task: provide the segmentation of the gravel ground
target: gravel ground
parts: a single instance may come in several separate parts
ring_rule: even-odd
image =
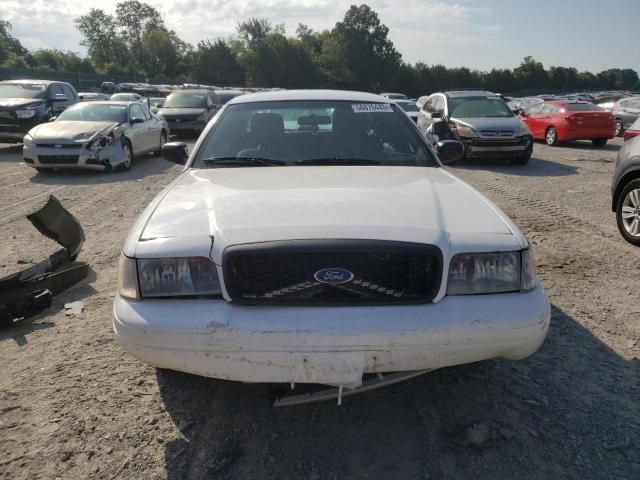
[[[522,228],[533,244],[538,267],[552,304],[552,325],[546,342],[534,356],[518,363],[497,360],[437,371],[391,387],[345,399],[342,407],[327,403],[273,410],[267,387],[214,380],[150,368],[119,349],[111,334],[111,306],[116,285],[116,259],[130,225],[155,194],[180,172],[180,168],[157,158],[141,158],[128,173],[60,172],[42,175],[20,163],[19,147],[0,147],[0,274],[9,273],[37,261],[58,247],[45,239],[23,218],[54,193],[83,224],[87,239],[79,259],[91,264],[89,279],[54,299],[54,306],[28,324],[0,334],[0,479],[101,479],[156,479],[365,479],[549,478],[630,480],[640,478],[640,298],[637,293],[640,250],[625,243],[618,234],[610,207],[609,187],[619,139],[598,150],[582,142],[554,148],[536,143],[532,162],[522,168],[501,162],[462,163],[450,169],[497,203]],[[82,299],[85,308],[80,315],[66,315],[64,303]]]

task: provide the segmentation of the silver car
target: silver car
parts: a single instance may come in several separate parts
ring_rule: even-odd
[[[640,116],[640,96],[636,96],[634,97],[624,98],[616,102],[613,106],[611,110],[616,122],[615,136],[622,136],[623,132],[633,124]]]
[[[94,101],[79,103],[69,108],[51,121],[32,128],[24,138],[23,156],[25,163],[41,171],[63,168],[79,168],[110,171],[114,169],[121,170],[129,170],[135,156],[151,152],[159,152],[169,136],[169,128],[166,121],[152,114],[146,106],[133,102]]]
[[[636,246],[640,246],[640,135],[624,143],[617,156],[611,189],[612,197],[612,209],[616,214],[617,225],[623,238]]]

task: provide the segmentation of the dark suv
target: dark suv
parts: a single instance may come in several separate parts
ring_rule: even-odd
[[[514,164],[526,164],[532,155],[533,139],[528,127],[515,115],[500,96],[486,91],[449,91],[433,94],[427,98],[423,97],[417,101],[421,108],[418,114],[418,127],[424,134],[430,134],[432,125],[444,119],[450,128],[448,132],[449,138],[461,141],[465,145],[465,158],[510,158]]]
[[[0,82],[0,143],[21,142],[25,134],[36,125],[47,121],[78,101],[78,96],[76,90],[69,83],[43,80],[9,80]]]

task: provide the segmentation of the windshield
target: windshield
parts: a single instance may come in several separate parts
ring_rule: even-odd
[[[169,95],[164,103],[163,107],[168,108],[206,108],[206,94],[182,93],[174,93]]]
[[[75,105],[67,109],[57,117],[56,121],[78,121],[101,122],[111,122],[122,123],[126,122],[126,111],[127,107],[123,105],[114,105],[90,102],[91,103],[83,103]]]
[[[274,101],[230,105],[219,118],[198,151],[193,166],[199,168],[232,163],[239,165],[256,165],[255,158],[288,165],[311,164],[343,164],[426,165],[436,165],[430,152],[409,119],[394,106],[384,103],[361,103],[341,101]]]
[[[512,112],[502,99],[496,98],[488,98],[484,97],[472,98],[468,97],[466,98],[453,98],[449,100],[450,116],[458,118],[496,117],[514,117]]]
[[[589,103],[570,103],[563,106],[565,107],[565,108],[572,111],[602,111],[604,110],[596,105]]]
[[[406,112],[418,112],[418,109],[415,103],[410,101],[396,101],[397,104]]]
[[[0,83],[0,98],[21,98],[42,99],[46,98],[46,85],[35,83]]]

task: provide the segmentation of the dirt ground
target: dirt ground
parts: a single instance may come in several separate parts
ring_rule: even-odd
[[[345,399],[341,408],[332,402],[274,410],[266,386],[240,384],[157,370],[122,352],[114,342],[111,329],[111,309],[116,283],[116,260],[126,234],[134,219],[155,194],[181,171],[158,157],[139,159],[128,173],[59,172],[43,175],[20,163],[19,147],[0,147],[0,274],[9,273],[37,261],[56,249],[23,218],[54,193],[81,222],[87,237],[80,259],[92,265],[89,279],[54,299],[54,306],[29,324],[0,333],[0,479],[328,479],[640,479],[640,249],[626,244],[618,234],[610,207],[609,186],[620,139],[599,150],[580,142],[555,148],[536,143],[532,162],[522,168],[501,162],[462,163],[450,169],[496,202],[522,228],[533,244],[538,268],[552,304],[552,323],[547,341],[533,357],[517,363],[499,360],[440,370],[391,387]],[[64,303],[82,299],[85,308],[79,316],[65,314]]]

